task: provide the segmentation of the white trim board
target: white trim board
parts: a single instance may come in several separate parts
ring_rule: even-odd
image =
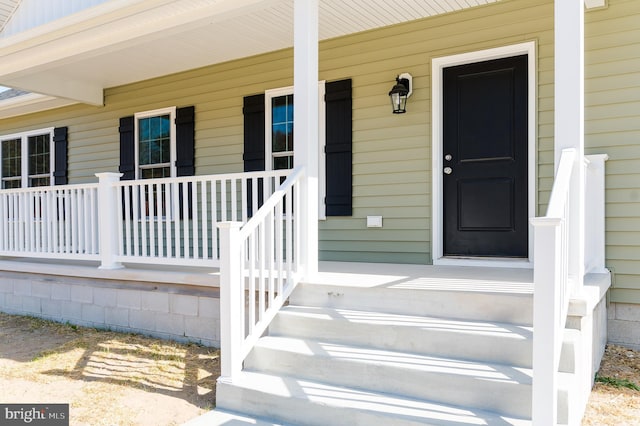
[[[432,213],[432,256],[434,265],[458,265],[502,267],[522,267],[531,268],[533,264],[533,231],[530,225],[528,235],[529,259],[520,259],[443,257],[443,250],[442,153],[443,133],[442,129],[443,111],[443,99],[442,74],[444,68],[459,65],[526,54],[528,55],[528,217],[535,217],[536,195],[536,141],[537,137],[536,108],[537,103],[536,52],[536,46],[535,41],[442,57],[432,59]]]

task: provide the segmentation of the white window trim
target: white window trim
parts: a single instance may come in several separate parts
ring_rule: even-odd
[[[177,154],[176,141],[176,126],[175,122],[176,116],[176,106],[158,109],[136,113],[134,115],[134,134],[135,156],[135,178],[136,180],[140,179],[139,148],[139,120],[141,119],[163,115],[169,115],[170,117],[171,130],[170,137],[170,177],[174,178],[177,176],[176,163]]]
[[[319,209],[318,214],[320,220],[326,220],[325,198],[326,196],[326,165],[325,154],[326,132],[325,80],[318,81],[318,97],[319,101],[318,110],[318,135],[319,139],[318,150],[318,167],[319,177],[318,181]],[[265,90],[265,171],[272,171],[272,131],[271,127],[272,117],[271,102],[273,98],[288,95],[294,95],[294,86]],[[294,151],[297,142],[294,139]]]
[[[2,172],[1,143],[4,141],[14,139],[21,139],[21,188],[28,188],[29,171],[28,170],[28,138],[32,136],[39,136],[49,134],[49,139],[50,149],[49,154],[50,158],[49,171],[49,176],[50,186],[55,185],[54,178],[55,154],[54,149],[55,145],[53,140],[54,136],[54,127],[45,128],[23,132],[0,136],[0,178],[1,180]]]

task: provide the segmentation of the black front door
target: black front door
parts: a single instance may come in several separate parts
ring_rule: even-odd
[[[527,218],[528,182],[527,160],[528,140],[527,118],[528,66],[527,55],[444,68],[443,152],[443,215],[444,233],[443,250],[445,256],[500,257],[528,257],[528,222]]]

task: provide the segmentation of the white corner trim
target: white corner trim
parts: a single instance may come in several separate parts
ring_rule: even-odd
[[[533,229],[529,225],[529,260],[516,261],[503,259],[443,258],[443,228],[442,171],[442,155],[443,131],[442,127],[443,113],[443,96],[442,77],[443,69],[447,67],[508,57],[524,54],[528,54],[528,217],[535,217],[536,208],[536,152],[537,128],[536,114],[537,98],[537,75],[536,70],[537,58],[535,41],[531,41],[517,44],[441,57],[432,59],[432,210],[432,256],[434,265],[466,265],[508,267],[524,266],[529,268],[533,267]]]

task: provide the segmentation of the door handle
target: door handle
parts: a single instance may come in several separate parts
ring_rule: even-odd
[[[444,169],[444,173],[448,175],[450,175],[452,172],[452,168],[450,167],[445,167]]]

